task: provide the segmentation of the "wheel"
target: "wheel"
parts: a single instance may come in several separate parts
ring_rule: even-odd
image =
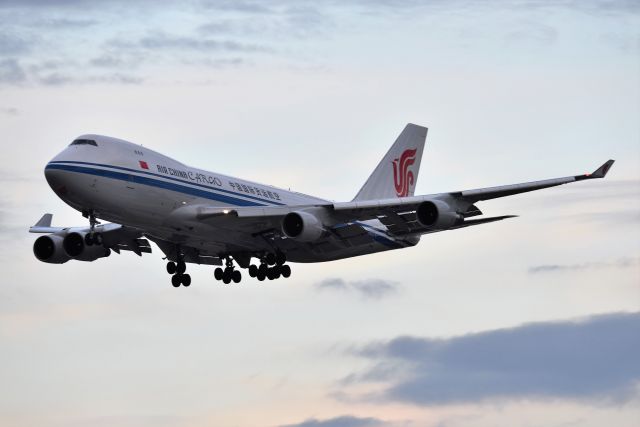
[[[219,281],[220,280],[222,280],[223,276],[223,269],[219,267],[215,269],[214,274],[215,279]]]
[[[256,276],[259,281],[264,281],[266,277],[266,274],[263,272],[258,271],[258,272]]]
[[[93,239],[91,235],[91,233],[87,233],[84,237],[84,241],[86,246],[92,246],[94,243]]]
[[[279,279],[281,277],[281,273],[278,269],[274,269],[272,273],[273,280]]]
[[[254,265],[250,265],[248,269],[250,277],[256,277],[258,273],[258,267]]]
[[[269,280],[273,280],[275,279],[274,270],[271,268],[269,268],[267,273],[267,277]]]
[[[268,268],[266,264],[261,264],[259,268],[258,269],[258,273],[261,274],[266,277],[268,270]]]
[[[182,275],[181,276],[181,281],[182,285],[186,287],[190,286],[191,282],[191,278],[189,274],[184,274]]]
[[[183,274],[186,270],[186,264],[183,262],[185,261],[178,261],[176,265],[176,272],[179,274]]]
[[[223,272],[223,282],[226,284],[230,283],[232,278],[231,276],[232,272],[232,270],[228,268],[225,268]]]
[[[176,264],[173,262],[167,262],[166,269],[167,273],[171,275],[175,273],[176,273]]]
[[[266,256],[265,260],[268,265],[274,265],[276,262],[276,256],[272,253],[268,253]]]
[[[238,283],[241,281],[242,275],[241,277],[241,272],[238,270],[234,270],[231,275],[231,277],[234,283]]]
[[[283,265],[286,261],[286,257],[284,253],[280,252],[277,252],[275,260],[277,265]]]
[[[282,265],[284,266],[281,266],[281,273],[284,278],[289,278],[291,274],[291,270],[290,266],[286,265]]]
[[[171,281],[172,285],[177,288],[178,287],[181,285],[181,281],[182,279],[181,275],[177,274],[176,274],[172,276]]]

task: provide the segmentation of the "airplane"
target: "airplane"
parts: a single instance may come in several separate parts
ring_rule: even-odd
[[[33,250],[35,257],[44,263],[63,264],[70,260],[91,262],[125,250],[141,255],[152,251],[149,241],[154,242],[165,255],[166,270],[174,287],[189,286],[192,280],[186,269],[187,263],[217,266],[213,276],[226,284],[241,282],[241,269],[248,269],[249,275],[260,281],[291,277],[291,269],[287,262],[302,263],[323,262],[415,246],[422,235],[489,223],[515,217],[511,215],[483,217],[478,202],[585,180],[604,178],[614,162],[609,160],[592,173],[510,185],[416,196],[414,193],[428,128],[408,123],[352,201],[334,202],[308,195],[192,167],[143,146],[112,137],[89,134],[80,136],[49,162],[44,171],[47,182],[57,196],[88,219],[89,227],[52,227],[52,214],[46,214],[28,231],[45,234],[35,240]]]

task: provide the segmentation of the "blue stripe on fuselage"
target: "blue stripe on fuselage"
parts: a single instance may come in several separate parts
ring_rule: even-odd
[[[53,164],[49,163],[44,170],[51,169],[55,169],[98,176],[151,186],[207,199],[214,200],[238,206],[268,206],[267,204],[241,199],[198,189],[142,176],[134,175],[115,171],[88,167],[59,164]]]
[[[242,194],[240,195],[232,191],[217,187],[212,187],[198,183],[186,182],[180,179],[147,171],[143,171],[119,166],[89,162],[75,161],[54,161],[49,163],[49,165],[70,164],[75,164],[101,167],[115,169],[147,175],[161,178],[174,181],[182,184],[186,184],[196,186],[237,196],[239,196],[255,200],[264,203],[262,204],[254,204],[256,206],[260,206],[272,204],[277,205],[286,205],[281,203],[270,200],[266,200],[255,196]],[[253,205],[246,205],[249,206],[255,206]]]

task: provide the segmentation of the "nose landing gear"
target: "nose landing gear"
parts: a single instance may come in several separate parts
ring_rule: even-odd
[[[103,241],[102,234],[95,231],[95,226],[101,224],[96,218],[95,213],[92,209],[88,211],[83,211],[83,216],[89,219],[90,227],[90,232],[85,235],[84,241],[87,246],[98,245],[102,245]]]

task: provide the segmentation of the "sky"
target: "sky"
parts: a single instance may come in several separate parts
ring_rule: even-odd
[[[136,426],[337,427],[634,426],[640,423],[640,43],[640,2],[620,0],[437,1],[154,1],[0,0],[0,143],[2,149],[0,231],[0,426]],[[85,225],[85,219],[55,196],[44,179],[43,166],[79,134],[99,133],[139,143],[193,166],[340,201],[350,201],[407,122],[430,127],[415,194],[452,191],[586,173],[611,158],[617,160],[607,178],[479,203],[486,215],[515,214],[518,218],[424,237],[417,247],[323,264],[294,264],[292,279],[224,285],[214,280],[211,266],[188,266],[194,283],[189,289],[171,287],[159,249],[141,258],[128,253],[89,263],[44,264],[34,259],[29,228],[46,212],[54,213],[53,225]]]

